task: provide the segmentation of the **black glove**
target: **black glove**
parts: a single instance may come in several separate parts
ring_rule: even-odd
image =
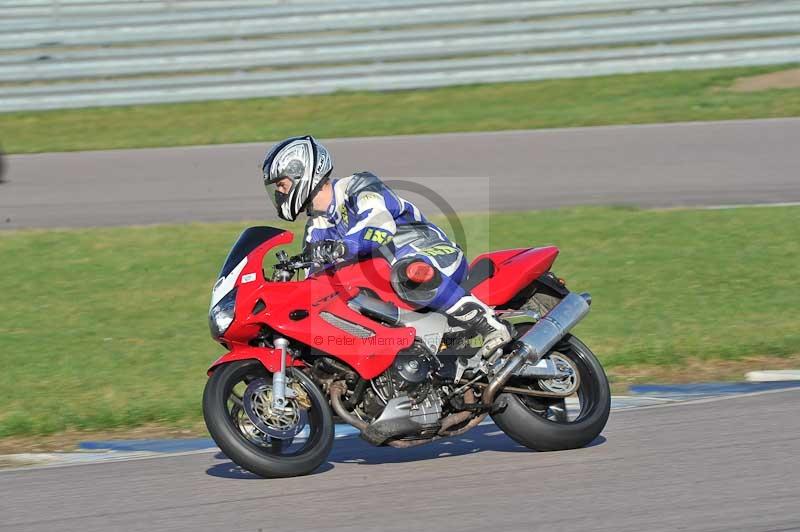
[[[335,262],[346,254],[346,246],[342,241],[334,240],[325,240],[314,244],[310,250],[312,259],[313,260],[322,263],[333,263]]]

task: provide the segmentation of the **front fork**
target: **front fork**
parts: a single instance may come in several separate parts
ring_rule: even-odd
[[[287,404],[287,397],[294,397],[294,391],[286,386],[286,359],[288,352],[289,341],[285,338],[278,336],[273,343],[276,349],[280,350],[281,354],[280,367],[279,371],[273,372],[272,391],[272,409],[276,411],[283,411]]]

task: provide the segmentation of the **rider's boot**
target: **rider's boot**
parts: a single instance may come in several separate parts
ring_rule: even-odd
[[[501,347],[511,341],[512,337],[509,327],[496,318],[493,310],[471,294],[466,294],[444,312],[466,330],[473,330],[483,336],[483,346],[479,352],[482,357],[488,357]]]

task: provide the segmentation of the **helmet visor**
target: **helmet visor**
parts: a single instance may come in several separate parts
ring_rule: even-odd
[[[289,194],[296,185],[295,180],[289,177],[280,177],[272,180],[266,179],[264,181],[267,194],[270,199],[277,210],[280,211],[281,207],[287,200]]]

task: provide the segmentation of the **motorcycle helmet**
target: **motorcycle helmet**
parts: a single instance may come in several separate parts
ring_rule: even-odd
[[[266,155],[262,165],[263,178],[268,195],[275,205],[278,216],[285,220],[294,221],[303,210],[307,208],[314,197],[330,176],[333,168],[333,163],[328,150],[311,136],[301,136],[286,139],[274,145]]]

